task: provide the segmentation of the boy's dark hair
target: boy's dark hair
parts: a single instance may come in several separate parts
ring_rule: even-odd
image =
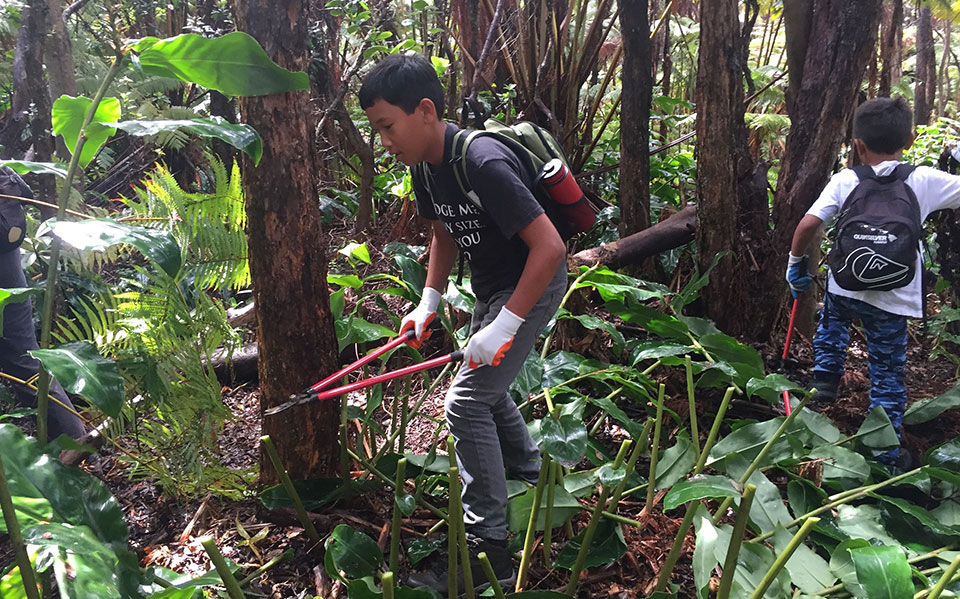
[[[442,119],[444,114],[444,93],[439,79],[433,66],[429,60],[418,54],[403,55],[398,54],[388,56],[377,64],[366,76],[358,94],[361,107],[367,109],[380,99],[399,107],[410,115],[423,98],[431,100],[435,106],[438,119]]]
[[[902,96],[873,98],[860,105],[855,112],[853,123],[853,137],[859,139],[873,152],[881,154],[893,154],[904,148],[910,140],[913,129],[912,111],[907,101]]]

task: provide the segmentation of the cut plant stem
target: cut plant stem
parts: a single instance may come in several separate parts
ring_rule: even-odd
[[[548,462],[547,467],[547,475],[546,480],[547,492],[545,510],[543,544],[543,555],[544,565],[548,570],[551,564],[552,556],[553,506],[554,502],[556,486],[554,482],[555,478],[554,470],[560,465],[550,461],[549,456],[545,456],[544,461]]]
[[[695,455],[698,462],[700,457],[700,443],[695,398],[695,389],[693,381],[693,377],[691,356],[689,354],[685,356],[685,365],[686,381],[691,428],[691,438],[693,442],[695,450]]]
[[[720,427],[723,421],[723,418],[732,398],[735,389],[729,386],[726,391],[719,407],[707,439],[701,452],[700,457],[695,466],[693,472],[694,475],[701,473],[711,450],[718,436]]]
[[[229,568],[212,537],[208,537],[201,538],[200,542],[217,571],[223,582],[230,599],[245,599],[245,596],[239,584],[234,575]]]
[[[395,482],[394,487],[394,495],[395,497],[393,509],[389,562],[390,572],[398,572],[399,551],[402,520],[402,513],[400,507],[401,498],[404,494],[405,470],[407,462],[407,458],[401,458],[398,462]]]
[[[749,518],[750,511],[756,491],[756,485],[747,484],[743,493],[732,532],[731,540],[728,546],[723,566],[721,578],[717,594],[717,599],[729,599],[738,558]]]
[[[932,588],[927,596],[928,599],[938,599],[947,586],[953,579],[960,567],[960,555],[958,555],[950,564],[938,581]],[[922,596],[919,592],[918,596]]]
[[[394,599],[394,575],[393,571],[383,573],[381,579],[383,594],[383,599]]]
[[[659,455],[659,446],[662,427],[662,421],[665,390],[665,385],[659,384],[653,439],[651,446],[650,463],[646,501],[643,509],[644,513],[649,513],[653,508],[654,497],[656,484],[655,483],[656,471]]]
[[[581,545],[576,558],[565,592],[569,595],[574,595],[578,585],[580,575],[590,546],[600,520],[600,516],[605,508],[609,490],[601,484],[601,491],[598,499],[581,541]],[[623,463],[624,458],[631,444],[631,440],[625,440],[622,444],[613,464],[613,470],[618,469]]]
[[[527,526],[516,585],[515,592],[521,592],[525,586],[527,571],[529,567],[534,542],[536,535],[536,525],[539,513],[539,508],[543,494],[544,487],[549,478],[551,469],[549,456],[545,456],[541,464]]]
[[[278,563],[289,559],[293,557],[294,553],[292,549],[289,549],[274,557],[238,582],[242,588],[264,573]]]
[[[689,502],[687,506],[685,515],[679,527],[672,546],[661,568],[655,591],[665,591],[669,582],[674,567],[680,556],[685,538],[692,524],[694,518],[700,507],[700,502]]]
[[[645,446],[650,430],[654,423],[649,418],[645,423],[638,438],[633,441],[633,449],[625,467],[624,476],[611,495],[610,504],[613,506],[611,511],[616,511],[619,503],[624,493],[624,489],[628,480],[635,470],[636,463]]]
[[[802,411],[811,395],[807,394],[789,416],[786,416],[781,424],[737,481],[741,484],[745,484],[749,478],[766,458],[773,446],[780,438],[799,413]],[[723,516],[732,503],[733,499],[727,496],[721,503],[714,515],[713,522],[716,525]]]
[[[787,546],[777,557],[774,562],[764,576],[759,585],[752,594],[750,599],[758,599],[762,598],[769,587],[795,551],[803,542],[815,524],[819,522],[819,518],[813,517],[806,519],[798,531],[789,542]],[[799,408],[792,413],[796,413],[801,408]]]
[[[309,517],[303,505],[302,501],[281,461],[274,445],[269,435],[265,435],[261,437],[261,441],[271,462],[274,467],[283,486],[291,500],[297,515],[309,538],[312,542],[316,544],[320,542],[321,538]]]
[[[0,506],[16,562],[20,572],[25,592],[28,599],[40,599],[36,577],[28,555],[13,503],[12,498],[1,459],[0,460]]]
[[[449,470],[449,510],[448,531],[448,592],[450,599],[458,598],[457,555],[459,550],[465,589],[465,596],[469,599],[474,599],[474,590],[470,562],[469,549],[466,542],[465,531],[463,520],[459,471],[456,466],[451,466]]]
[[[485,552],[478,553],[478,558],[481,564],[489,582],[494,595],[498,599],[505,599],[505,596],[500,584],[494,571],[493,570],[488,557]]]

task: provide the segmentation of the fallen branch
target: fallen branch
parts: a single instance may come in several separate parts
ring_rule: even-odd
[[[598,263],[614,269],[624,266],[638,263],[646,258],[683,245],[693,240],[696,232],[697,219],[695,206],[689,206],[653,226],[603,246],[583,250],[572,256],[573,263],[577,266],[590,266]]]

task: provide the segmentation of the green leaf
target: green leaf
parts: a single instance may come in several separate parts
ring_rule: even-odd
[[[25,541],[29,544],[42,547],[38,560],[49,560],[53,562],[61,597],[65,599],[82,599],[92,597],[116,597],[120,595],[118,573],[114,567],[117,557],[114,551],[96,538],[92,530],[85,526],[72,526],[60,523],[47,523],[34,526],[23,531]]]
[[[949,442],[929,450],[925,455],[925,461],[932,466],[937,466],[951,472],[960,473],[960,438],[955,438]]]
[[[841,580],[846,590],[855,597],[866,597],[864,588],[858,580],[856,568],[849,550],[867,547],[871,546],[869,542],[863,539],[849,539],[838,545],[832,554],[829,564],[829,568],[832,573]]]
[[[604,300],[624,303],[630,298],[636,302],[640,302],[655,298],[662,298],[669,293],[669,289],[662,285],[644,281],[615,272],[606,268],[599,268],[579,282],[576,289],[585,288],[595,288]],[[584,266],[581,271],[587,270]]]
[[[523,493],[510,499],[507,505],[508,528],[513,532],[525,531],[529,523],[530,513],[535,494],[535,489],[531,488]],[[574,496],[569,493],[565,488],[555,485],[552,515],[552,523],[554,527],[558,527],[581,511],[581,506]],[[541,531],[545,526],[546,489],[541,496],[540,508],[536,525],[536,530]]]
[[[778,404],[782,399],[782,391],[803,392],[804,388],[790,381],[780,374],[770,374],[763,377],[754,377],[749,380],[746,385],[746,392],[749,398],[757,394],[770,404]]]
[[[716,475],[698,475],[687,480],[679,482],[671,487],[664,499],[664,509],[671,510],[687,502],[707,498],[717,499],[728,497],[735,497],[741,494],[736,488],[736,483],[728,477]]]
[[[134,136],[144,136],[155,135],[163,131],[182,130],[207,138],[216,138],[242,151],[250,156],[255,165],[259,163],[263,151],[261,138],[252,126],[245,124],[234,124],[221,117],[214,117],[183,120],[144,120],[122,121],[117,123],[112,126]]]
[[[92,104],[92,99],[84,97],[74,97],[63,95],[54,102],[52,110],[52,124],[54,133],[63,136],[67,148],[72,153],[75,149],[82,125]],[[114,129],[104,124],[116,123],[121,115],[120,101],[116,98],[103,98],[98,106],[93,119],[88,125],[85,132],[86,141],[82,149],[79,161],[80,167],[86,167],[106,141],[114,134]]]
[[[587,401],[601,409],[607,415],[611,417],[623,426],[629,433],[632,438],[638,438],[643,428],[641,424],[629,417],[622,409],[618,407],[614,401],[606,397],[595,398],[588,396]]]
[[[757,489],[752,507],[750,511],[750,520],[756,530],[765,531],[773,529],[777,524],[784,524],[792,520],[788,511],[782,500],[779,490],[763,473],[760,469],[756,469],[751,475],[746,482],[755,485]],[[731,454],[724,463],[728,476],[739,481],[749,465],[748,461],[739,454]],[[735,502],[739,506],[739,498]]]
[[[827,494],[821,489],[805,479],[796,479],[790,481],[787,486],[788,503],[792,514],[797,518],[808,513],[824,504],[827,499]]]
[[[67,170],[60,165],[55,163],[26,161],[4,160],[0,160],[0,166],[6,166],[11,168],[19,174],[35,173],[40,174],[52,174],[64,178],[67,176]]]
[[[571,415],[563,415],[558,419],[549,416],[542,419],[541,430],[544,451],[553,459],[568,468],[572,468],[584,457],[587,443],[587,431],[581,419]]]
[[[807,455],[811,459],[823,459],[823,482],[835,485],[844,489],[858,486],[866,481],[870,474],[870,468],[862,455],[842,447],[828,446],[822,446],[812,451]]]
[[[723,460],[729,454],[736,454],[747,461],[751,461],[758,456],[763,448],[783,422],[783,418],[779,417],[767,421],[749,424],[741,427],[715,444],[709,455],[707,465],[712,465]],[[782,435],[774,444],[767,456],[766,460],[761,466],[769,465],[791,456],[793,452],[786,435]]]
[[[410,541],[407,545],[406,550],[406,554],[412,566],[415,566],[425,558],[438,551],[446,548],[446,541],[439,539],[417,538]]]
[[[373,575],[383,563],[383,554],[373,539],[349,526],[341,524],[336,527],[325,542],[325,564],[330,575],[340,579],[339,571],[343,571],[347,578],[354,579]]]
[[[960,382],[955,387],[936,397],[922,399],[913,403],[909,406],[904,414],[903,421],[905,425],[915,425],[924,423],[934,419],[945,411],[955,408],[960,407]]]
[[[865,589],[867,596],[871,599],[900,599],[912,597],[914,592],[911,570],[904,554],[899,547],[891,546],[882,547],[862,547],[849,549],[856,569],[858,579]]]
[[[614,522],[608,519],[603,519],[598,525],[585,559],[584,568],[593,568],[612,563],[619,559],[626,551],[627,547],[620,524]],[[576,560],[586,528],[564,546],[552,566],[571,570]]]
[[[414,496],[407,493],[401,493],[399,497],[395,497],[395,502],[404,516],[410,516],[416,509],[416,501]]]
[[[745,385],[750,378],[764,377],[764,366],[760,355],[753,347],[746,345],[727,335],[720,333],[701,336],[699,342],[715,361],[729,363],[738,373],[735,379],[740,385]]]
[[[259,96],[309,89],[309,78],[306,72],[294,72],[281,68],[272,61],[255,39],[243,32],[233,32],[218,38],[207,38],[194,34],[185,34],[161,40],[154,38],[140,41],[136,47],[140,52],[139,61],[145,73],[156,76],[173,78],[219,91],[227,96]]]
[[[882,407],[876,406],[867,416],[857,433],[858,441],[865,446],[874,449],[887,449],[900,446],[899,440],[890,420]]]
[[[808,546],[801,543],[787,562],[785,566],[793,584],[798,587],[805,593],[812,593],[835,584],[837,577],[831,574],[827,562]],[[778,524],[775,530],[772,540],[776,552],[782,555],[794,535]]]
[[[368,264],[372,264],[367,245],[364,243],[351,242],[337,252],[351,259],[357,259]]]
[[[327,283],[355,289],[360,289],[363,285],[363,281],[356,275],[351,274],[347,275],[332,273],[328,273],[327,278]]]
[[[917,520],[921,524],[937,535],[941,535],[953,539],[960,537],[960,530],[944,523],[927,510],[921,507],[903,499],[874,493],[870,493],[871,496],[897,508],[901,512]],[[895,516],[897,512],[893,512],[890,516]]]
[[[694,351],[689,345],[682,345],[660,341],[646,341],[631,345],[629,364],[635,367],[639,362],[649,359],[657,359],[665,357],[683,355]]]
[[[379,484],[370,480],[355,480],[345,481],[340,478],[321,478],[319,479],[293,480],[293,484],[305,508],[309,511],[315,511],[322,507],[342,498],[349,499],[360,495],[364,492],[380,488]],[[276,485],[264,489],[260,495],[261,502],[269,510],[292,507],[292,502],[282,485]]]
[[[18,567],[14,565],[15,566],[0,579],[0,597],[7,599],[29,599],[26,592],[23,580]]]
[[[665,314],[647,306],[637,303],[619,304],[615,302],[608,301],[605,306],[609,311],[618,316],[628,323],[634,324],[652,333],[662,337],[683,343],[690,342],[689,329],[687,325],[673,316]]]
[[[694,447],[690,440],[682,436],[677,438],[677,443],[662,453],[657,465],[655,480],[655,489],[669,488],[691,471],[696,463],[697,458]]]
[[[51,219],[46,222],[56,236],[68,245],[82,251],[106,251],[109,247],[119,244],[130,244],[151,259],[171,277],[176,276],[181,266],[181,249],[171,234],[163,230],[129,225],[105,218],[106,219],[92,219],[76,222]]]
[[[801,435],[807,444],[814,447],[831,444],[837,441],[841,438],[841,434],[839,430],[829,418],[817,412],[804,408],[796,417],[795,422],[800,422],[807,430],[807,435]],[[797,432],[792,431],[787,434],[797,434]]]
[[[3,312],[6,305],[21,303],[29,299],[33,296],[40,296],[44,293],[42,288],[14,288],[4,289],[0,288],[0,332],[3,328]]]
[[[44,368],[60,382],[67,391],[80,395],[94,404],[106,414],[117,418],[123,405],[124,396],[123,383],[116,362],[100,355],[94,345],[88,341],[66,343],[54,349],[28,351],[30,355],[40,360]]]
[[[692,563],[696,593],[697,599],[705,599],[708,595],[710,579],[715,568],[721,562],[716,557],[719,544],[725,550],[729,543],[729,532],[725,540],[721,538],[721,531],[712,524],[711,514],[702,511],[694,516],[695,532],[695,538],[694,553]],[[701,507],[699,503],[694,503],[691,509],[697,509]]]
[[[898,546],[899,542],[887,531],[880,508],[874,505],[861,505],[857,506],[841,505],[837,509],[836,523],[839,529],[852,538],[865,540],[873,542],[875,540],[887,545]]]
[[[606,320],[601,319],[595,316],[583,314],[575,315],[565,310],[562,310],[557,316],[558,319],[575,320],[587,330],[601,330],[607,333],[613,339],[613,353],[619,354],[625,343],[624,335],[618,330],[614,324]]]

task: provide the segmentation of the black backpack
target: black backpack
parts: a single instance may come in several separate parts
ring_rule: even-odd
[[[859,178],[858,184],[842,204],[835,226],[833,247],[828,256],[829,267],[837,284],[842,288],[853,291],[872,290],[886,291],[907,286],[914,279],[923,235],[920,208],[915,194],[905,181],[916,167],[900,163],[890,175],[878,176],[870,166],[863,165],[852,168]]]

